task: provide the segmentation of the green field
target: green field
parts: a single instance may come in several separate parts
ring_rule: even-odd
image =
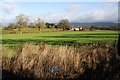
[[[17,34],[19,33],[15,34],[6,34],[8,33],[4,34],[3,32],[2,36],[2,44],[3,46],[12,47],[18,46],[26,42],[32,42],[37,43],[44,42],[48,44],[57,45],[65,45],[63,44],[72,45],[73,43],[77,43],[79,45],[83,45],[89,43],[95,43],[99,42],[101,44],[106,44],[113,43],[117,40],[118,36],[118,32],[116,31],[80,31],[76,32],[72,31],[74,32],[66,31],[63,31],[59,32],[47,32],[33,33],[29,33],[19,34],[21,33]],[[4,32],[6,31],[2,31]]]

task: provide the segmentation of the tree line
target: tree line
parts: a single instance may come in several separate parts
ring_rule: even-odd
[[[60,29],[64,31],[65,30],[70,30],[71,26],[70,27],[70,23],[68,19],[64,19],[60,20],[57,24],[53,23],[50,23],[46,22],[46,23],[42,20],[39,18],[38,19],[33,21],[34,22],[31,22],[28,16],[23,14],[19,14],[21,15],[16,16],[16,23],[11,23],[6,27],[4,28],[7,29],[11,30],[14,29],[18,29],[19,32],[22,32],[22,30],[20,29],[25,28],[37,28],[37,29],[39,33],[41,29],[44,28],[56,28]],[[86,26],[82,28],[86,29],[84,28],[91,30],[89,31],[98,30],[120,30],[120,28],[116,26],[105,26],[107,27],[103,26]]]
[[[59,28],[63,30],[63,31],[68,29],[69,27],[70,29],[69,20],[68,19],[64,19],[60,20],[58,24],[50,23],[47,22],[46,24],[43,20],[42,21],[39,17],[36,21],[35,19],[34,22],[30,22],[29,17],[23,14],[19,14],[21,15],[16,16],[16,21],[18,22],[14,23],[11,23],[5,28],[10,30],[13,29],[18,29],[19,32],[23,32],[20,30],[23,28],[37,28],[39,33],[42,27],[43,28]]]

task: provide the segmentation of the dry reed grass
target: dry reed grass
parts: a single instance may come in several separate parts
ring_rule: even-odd
[[[98,77],[102,77],[102,75],[96,75],[96,73],[99,74],[102,72],[103,74],[107,72],[111,72],[115,68],[117,69],[120,65],[120,63],[117,54],[116,49],[111,47],[90,46],[83,46],[79,48],[76,48],[64,46],[53,46],[42,43],[38,44],[26,43],[20,48],[18,52],[19,52],[15,57],[10,59],[9,61],[5,59],[3,59],[3,70],[6,70],[11,71],[15,74],[19,75],[23,77],[32,78],[32,77],[37,78],[78,78],[82,79],[83,78],[86,80],[88,79],[86,78],[93,79],[97,79]],[[85,77],[83,76],[87,76],[87,78]],[[119,75],[118,73],[117,75]],[[104,75],[103,76],[104,78]]]

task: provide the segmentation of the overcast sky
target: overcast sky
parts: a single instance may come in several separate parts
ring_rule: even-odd
[[[118,20],[118,3],[116,2],[11,2],[7,1],[9,2],[2,2],[0,5],[1,6],[0,11],[2,12],[2,16],[0,16],[0,21],[1,19],[3,23],[8,23],[15,22],[15,16],[19,15],[20,14],[24,14],[28,16],[29,16],[31,22],[39,18],[45,21],[46,22],[50,22],[55,23],[59,22],[59,20],[63,19],[67,19],[71,22],[117,22]],[[111,0],[109,1],[114,1],[112,0]]]

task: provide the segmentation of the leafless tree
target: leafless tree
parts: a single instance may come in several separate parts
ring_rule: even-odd
[[[26,27],[28,26],[28,22],[29,20],[28,16],[24,15],[25,14],[21,14],[17,16],[16,17],[17,23],[18,31],[22,32],[21,29],[21,28]]]
[[[36,28],[38,28],[38,32],[40,32],[40,29],[45,27],[45,24],[43,20],[39,19],[35,22],[36,24]]]
[[[67,19],[63,19],[61,20],[60,20],[58,24],[61,29],[62,27],[63,31],[66,30],[68,30],[66,29],[70,27],[69,22],[69,20]]]

